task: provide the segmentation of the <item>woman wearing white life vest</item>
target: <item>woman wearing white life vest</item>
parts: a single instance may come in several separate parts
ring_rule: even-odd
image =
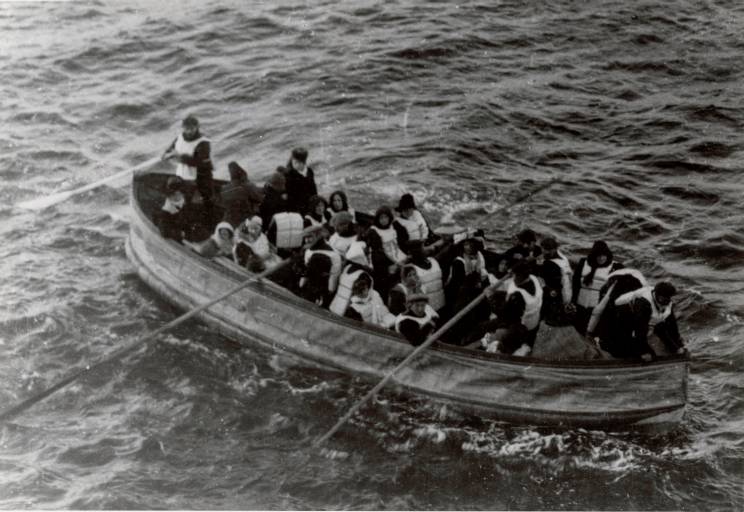
[[[423,242],[417,241],[409,244],[410,264],[414,266],[420,282],[422,293],[427,295],[430,307],[437,311],[441,310],[445,305],[445,298],[441,268],[437,260],[432,257],[427,257],[424,251]]]
[[[335,215],[341,212],[348,212],[352,217],[352,222],[357,223],[356,213],[354,209],[349,207],[346,193],[340,190],[338,190],[331,193],[328,200],[328,204],[324,213],[327,222],[332,223]]]
[[[326,201],[322,196],[314,195],[308,199],[308,211],[304,216],[304,227],[313,226],[317,225],[327,227],[327,223],[325,215],[327,205]]]
[[[571,317],[575,309],[571,302],[572,290],[572,279],[573,273],[570,262],[562,252],[558,250],[559,244],[553,237],[547,237],[542,239],[540,246],[542,250],[542,256],[538,258],[538,275],[544,280],[543,294],[542,317],[546,323],[552,326],[563,326],[572,324]]]
[[[362,241],[356,241],[351,244],[345,256],[346,264],[340,274],[335,295],[328,309],[340,316],[345,315],[347,309],[352,295],[353,286],[357,279],[363,275],[369,273],[370,267],[367,244]]]
[[[214,192],[213,187],[213,165],[211,159],[211,150],[210,141],[200,133],[199,122],[193,115],[189,115],[182,121],[182,131],[162,155],[162,160],[177,160],[176,175],[187,181],[196,183],[196,188],[200,193],[206,214],[211,220],[214,214],[213,201]]]
[[[375,287],[383,297],[387,297],[390,290],[397,280],[401,265],[406,261],[407,256],[399,247],[396,229],[392,228],[393,216],[391,208],[384,206],[377,209],[372,224],[365,237],[371,252],[371,261],[373,269],[373,276],[375,283]]]
[[[243,221],[236,232],[233,256],[236,263],[247,268],[253,272],[261,272],[280,263],[281,259],[276,253],[276,249],[270,244],[265,234],[261,231],[262,227],[262,219],[256,215]]]
[[[231,259],[233,258],[234,232],[232,225],[228,222],[220,222],[216,227],[211,237],[201,243],[195,244],[188,242],[183,242],[193,250],[203,256],[209,258],[220,256],[225,256]]]
[[[329,245],[340,255],[345,255],[351,244],[357,240],[357,236],[356,225],[354,224],[352,215],[348,212],[343,211],[336,214],[332,220],[332,226],[335,231],[330,237],[328,241]]]
[[[516,348],[515,355],[526,355],[531,351],[538,332],[543,298],[542,288],[538,280],[534,275],[530,274],[529,263],[525,261],[518,261],[512,269],[513,277],[506,281],[506,301],[501,312],[498,316],[500,325],[505,328],[513,327],[517,324],[522,324],[527,331],[520,347]]]
[[[428,303],[428,297],[423,294],[411,294],[407,300],[407,309],[402,313],[397,316],[395,323],[395,330],[399,333],[413,345],[418,346],[425,342],[428,337],[433,333],[437,326],[437,322],[439,317],[435,310]]]
[[[431,234],[427,222],[421,213],[416,207],[412,194],[403,194],[400,199],[396,211],[400,214],[394,221],[394,227],[398,234],[398,240],[400,247],[404,252],[409,253],[409,244],[419,242],[425,245]]]
[[[383,328],[392,328],[396,321],[396,317],[392,315],[382,300],[378,292],[372,288],[372,278],[364,271],[354,283],[352,287],[350,300],[345,313],[346,317]]]
[[[615,299],[614,304],[617,308],[616,321],[612,334],[602,341],[601,347],[614,356],[622,358],[641,358],[647,361],[656,355],[648,342],[649,333],[656,334],[671,354],[685,354],[684,343],[680,335],[672,306],[672,298],[676,293],[675,287],[670,282],[661,282],[652,287],[645,287],[626,293]]]
[[[330,303],[336,290],[342,263],[341,256],[328,245],[324,238],[324,228],[320,226],[309,226],[303,230],[303,241],[308,247],[304,252],[303,259],[305,268],[304,275],[300,280],[299,289],[299,296],[326,308]]]
[[[614,271],[623,268],[622,264],[615,261],[612,253],[605,241],[595,241],[587,257],[580,259],[573,275],[571,302],[576,306],[576,312],[574,318],[574,325],[580,333],[584,334],[592,312],[599,302],[600,298],[600,291],[607,282],[610,274]]]

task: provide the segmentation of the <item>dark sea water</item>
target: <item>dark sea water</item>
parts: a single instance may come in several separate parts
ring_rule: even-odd
[[[69,372],[163,325],[179,314],[141,283],[123,250],[128,230],[128,181],[99,189],[38,213],[15,208],[14,203],[92,182],[155,157],[173,140],[186,113],[196,113],[213,144],[220,176],[233,158],[261,183],[295,145],[306,145],[324,193],[343,187],[357,208],[369,210],[410,190],[433,223],[446,215],[466,224],[547,180],[561,178],[561,183],[490,219],[485,227],[492,246],[504,249],[514,233],[526,226],[557,237],[573,259],[585,255],[594,240],[605,239],[621,260],[655,280],[668,279],[678,285],[677,311],[692,359],[687,417],[676,432],[654,436],[540,429],[474,421],[453,411],[384,392],[318,453],[308,447],[369,389],[369,384],[345,375],[295,366],[272,354],[238,347],[196,322],[184,324],[104,372],[94,372],[0,427],[0,507],[6,509],[580,509],[741,510],[744,506],[744,226],[741,134],[744,130],[744,4],[734,1],[392,1],[141,2],[0,3],[0,400],[2,408],[34,395]]]

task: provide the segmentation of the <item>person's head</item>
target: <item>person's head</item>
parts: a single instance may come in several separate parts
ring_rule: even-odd
[[[378,208],[375,214],[373,225],[381,229],[387,229],[391,225],[393,218],[393,214],[391,208],[384,206]]]
[[[516,237],[518,245],[531,248],[536,244],[537,239],[536,234],[533,230],[529,229],[525,229],[518,233]]]
[[[406,193],[401,196],[397,209],[397,210],[403,218],[410,218],[416,208],[414,198],[410,193]]]
[[[246,172],[236,161],[231,161],[228,165],[228,169],[230,177],[230,181],[233,183],[245,183],[249,180]]]
[[[346,195],[343,191],[334,191],[329,198],[330,207],[334,212],[338,212],[348,210],[348,203]]]
[[[220,222],[215,229],[215,233],[218,239],[224,242],[228,242],[233,240],[234,230],[231,224],[227,222]]]
[[[303,230],[303,240],[304,244],[313,245],[323,238],[324,230],[323,226],[317,225],[312,225],[314,226],[309,226]]]
[[[177,176],[172,176],[167,179],[165,190],[165,195],[173,202],[177,202],[183,199],[183,190],[184,184],[183,179]]]
[[[420,283],[420,280],[416,271],[415,267],[412,265],[404,265],[401,269],[401,281],[403,285],[410,289],[414,289],[418,287]]]
[[[182,122],[182,131],[185,139],[193,139],[199,132],[199,122],[197,118],[192,115],[188,115]]]
[[[371,288],[372,280],[370,276],[365,272],[358,277],[352,286],[352,295],[362,298],[366,298],[368,295]]]
[[[298,147],[293,149],[291,153],[290,160],[291,167],[298,171],[298,172],[302,172],[305,168],[308,156],[308,152],[306,148]]]
[[[662,306],[666,306],[670,304],[672,298],[677,292],[676,288],[671,283],[664,281],[656,284],[653,290],[654,297],[657,303]]]
[[[353,218],[350,212],[342,211],[335,214],[331,220],[331,223],[336,232],[343,236],[349,236],[353,231]]]
[[[541,240],[540,245],[546,258],[556,257],[559,245],[555,238],[551,237],[546,237]]]
[[[521,284],[525,282],[529,279],[530,273],[530,266],[525,260],[521,260],[516,262],[513,266],[511,270],[513,274],[514,278],[514,282],[517,284]]]
[[[256,215],[252,217],[244,220],[240,228],[241,233],[247,236],[249,240],[253,241],[258,238],[261,233],[262,227],[262,219]]]
[[[325,199],[321,196],[317,195],[313,195],[308,199],[308,203],[309,211],[316,216],[322,216],[326,210],[327,206]]]
[[[465,240],[464,239],[462,247],[464,255],[469,256],[473,256],[477,254],[477,242],[473,239],[469,238]]]
[[[595,241],[587,258],[591,266],[597,266],[602,267],[611,263],[613,259],[613,255],[605,241]]]
[[[286,190],[286,180],[284,174],[283,174],[277,170],[274,174],[273,173],[267,182],[268,186],[274,190],[279,193],[284,193]]]
[[[428,301],[428,297],[423,294],[410,294],[407,300],[407,306],[410,311],[414,316],[421,317],[425,316],[426,312],[426,308]]]

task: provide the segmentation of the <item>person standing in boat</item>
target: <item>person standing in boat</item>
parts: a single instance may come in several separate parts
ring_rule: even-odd
[[[395,283],[399,274],[400,265],[406,261],[407,255],[400,249],[396,230],[392,227],[393,215],[392,209],[386,206],[381,206],[375,213],[372,224],[365,237],[370,249],[375,287],[383,297],[388,297],[391,288]],[[400,313],[405,306],[405,300],[403,300],[401,309],[394,314]]]
[[[300,296],[323,307],[328,307],[336,291],[342,264],[341,256],[329,246],[324,237],[324,228],[320,226],[309,226],[303,230],[303,241],[307,248],[304,252],[303,259],[305,267],[304,275],[300,281]]]
[[[176,174],[188,183],[195,181],[196,187],[201,197],[204,210],[209,222],[213,222],[214,213],[213,168],[211,157],[211,148],[210,141],[200,133],[199,120],[191,114],[182,121],[182,131],[162,155],[163,160],[177,160]]]
[[[600,240],[594,243],[587,257],[580,259],[572,280],[572,302],[576,308],[574,319],[574,325],[579,333],[585,334],[592,312],[599,302],[600,298],[600,291],[606,283],[611,273],[622,268],[622,264],[615,261],[612,253],[606,242]]]
[[[286,189],[288,197],[288,201],[289,211],[297,212],[303,215],[307,213],[308,209],[308,202],[311,197],[318,194],[313,169],[306,165],[308,156],[308,151],[304,148],[295,148],[292,151],[286,167]]]
[[[571,301],[572,293],[572,280],[573,272],[568,258],[560,252],[558,243],[553,237],[546,237],[541,240],[540,246],[543,254],[537,259],[538,265],[538,276],[544,280],[542,312],[541,316],[548,325],[555,326],[565,326],[571,324],[572,315],[575,310]]]
[[[400,282],[394,285],[390,290],[388,298],[388,308],[392,314],[397,315],[403,313],[406,309],[408,297],[412,295],[421,293],[421,284],[414,265],[406,264],[400,270]]]
[[[439,317],[437,313],[428,303],[428,297],[424,294],[411,294],[407,300],[407,307],[405,311],[397,316],[395,323],[395,330],[399,333],[414,346],[421,345],[435,331]]]
[[[233,161],[228,164],[228,169],[230,177],[230,183],[223,185],[220,190],[218,195],[220,204],[224,210],[223,220],[229,222],[236,228],[240,225],[242,221],[259,214],[264,195],[262,189],[248,179],[247,172],[236,162]]]
[[[670,282],[661,282],[652,287],[645,287],[623,294],[613,302],[617,308],[616,323],[611,336],[602,342],[602,348],[615,357],[626,358],[641,358],[647,362],[657,354],[649,344],[649,334],[655,334],[662,341],[668,353],[681,355],[685,353],[684,343],[679,333],[677,322],[673,311],[672,298],[676,293],[676,289]]]

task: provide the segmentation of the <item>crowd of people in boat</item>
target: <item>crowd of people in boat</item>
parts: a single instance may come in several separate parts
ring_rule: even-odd
[[[308,153],[303,147],[292,150],[287,165],[279,166],[262,188],[252,182],[238,162],[229,163],[230,182],[218,189],[214,185],[210,143],[200,132],[198,121],[191,115],[183,121],[183,130],[162,157],[177,162],[176,175],[168,179],[163,205],[154,218],[163,236],[186,244],[205,257],[225,257],[256,274],[271,269],[289,257],[291,262],[270,275],[271,279],[305,299],[336,314],[385,329],[393,329],[416,346],[422,343],[440,326],[482,294],[487,297],[465,315],[443,336],[443,341],[518,356],[532,353],[541,325],[570,328],[596,347],[595,356],[650,359],[659,353],[648,341],[651,334],[659,338],[668,354],[686,353],[672,306],[675,287],[665,280],[652,286],[639,271],[619,264],[605,241],[595,241],[587,256],[572,264],[554,238],[526,229],[515,235],[513,247],[501,252],[485,250],[484,231],[447,222],[432,230],[410,194],[401,195],[395,207],[381,205],[372,216],[352,209],[343,190],[334,191],[326,199],[318,193],[313,170],[307,165]],[[213,234],[204,240],[189,241],[189,231],[196,225],[214,227]]]

